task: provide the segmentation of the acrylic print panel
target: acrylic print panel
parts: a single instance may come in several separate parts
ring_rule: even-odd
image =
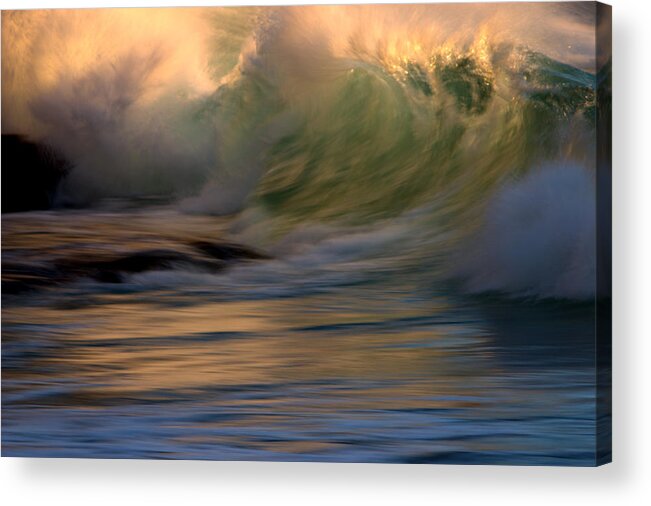
[[[593,466],[610,461],[610,7],[594,2],[3,11],[2,18],[2,454],[6,456]]]

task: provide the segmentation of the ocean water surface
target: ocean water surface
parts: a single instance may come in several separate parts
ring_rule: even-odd
[[[32,290],[3,295],[2,335],[3,405],[3,455],[64,457],[147,458],[443,463],[487,463],[589,465],[594,460],[594,309],[590,304],[536,303],[494,297],[453,295],[425,281],[413,267],[399,259],[348,260],[343,264],[311,263],[307,254],[294,258],[247,262],[214,274],[191,268],[168,268],[126,275],[120,284],[85,279],[48,285],[47,271],[37,293]],[[3,217],[3,273],[6,282],[24,277],[19,266],[56,263],[56,258],[147,248],[182,248],[191,239],[225,234],[227,219],[183,215],[166,206],[113,211],[64,211],[24,213]]]

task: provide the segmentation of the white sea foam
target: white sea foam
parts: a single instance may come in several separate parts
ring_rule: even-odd
[[[587,298],[593,296],[595,289],[595,250],[596,218],[595,185],[592,173],[579,166],[561,163],[546,165],[534,170],[522,179],[506,185],[494,197],[487,207],[483,224],[478,232],[463,244],[463,251],[456,272],[464,278],[466,289],[471,292],[498,291],[534,297]]]

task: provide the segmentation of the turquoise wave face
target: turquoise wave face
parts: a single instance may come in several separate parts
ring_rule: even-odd
[[[595,76],[525,49],[511,47],[491,54],[488,62],[468,53],[429,56],[424,63],[406,59],[393,66],[357,60],[346,62],[350,68],[304,92],[296,103],[289,101],[261,74],[244,74],[217,94],[217,109],[230,111],[224,125],[228,159],[241,157],[241,150],[266,130],[268,139],[256,163],[261,165],[249,205],[259,206],[272,216],[283,216],[293,223],[305,220],[334,220],[355,224],[396,216],[410,209],[433,203],[452,215],[469,211],[486,197],[496,185],[549,161],[570,160],[583,165],[590,164],[594,146]],[[292,126],[275,129],[279,117]]]

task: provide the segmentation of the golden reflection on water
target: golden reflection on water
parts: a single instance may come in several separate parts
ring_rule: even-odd
[[[107,252],[114,252],[118,249],[136,250],[142,248],[153,248],[178,247],[183,241],[204,239],[217,236],[223,231],[224,221],[218,218],[207,216],[191,216],[180,220],[176,212],[162,211],[152,213],[96,212],[91,215],[82,212],[68,211],[67,219],[62,219],[55,213],[42,212],[40,219],[35,219],[28,214],[17,214],[9,220],[4,219],[2,234],[2,250],[4,254],[21,249],[26,254],[35,254],[41,258],[45,255],[61,256],[73,254],[95,255]],[[164,229],[159,225],[163,219],[165,224]]]
[[[393,331],[374,332],[366,330],[328,332],[332,326],[405,318],[417,315],[418,310],[383,310],[379,300],[335,311],[336,301],[320,296],[293,300],[208,303],[191,307],[162,307],[156,303],[120,304],[120,295],[109,295],[99,305],[67,311],[43,308],[10,308],[2,318],[11,325],[46,325],[56,322],[58,347],[31,370],[30,382],[44,382],[53,377],[76,383],[79,387],[75,392],[43,399],[45,405],[104,410],[109,406],[156,402],[177,396],[228,409],[239,406],[252,411],[247,417],[185,424],[190,433],[179,434],[175,441],[180,445],[242,444],[241,434],[204,435],[200,432],[212,429],[274,427],[299,423],[302,431],[319,431],[320,421],[346,413],[366,412],[363,418],[370,420],[383,410],[437,410],[479,408],[477,385],[489,372],[481,367],[482,358],[478,353],[478,368],[469,369],[453,362],[455,355],[461,355],[481,338],[475,336],[459,339],[457,348],[446,341],[445,331],[397,329]],[[247,447],[272,452],[307,454],[340,448],[342,443],[315,438],[301,439],[246,440]],[[231,397],[229,387],[252,390],[252,397]],[[423,430],[437,431],[429,420],[415,424]],[[265,388],[272,386],[275,394],[266,396]],[[325,328],[321,331],[300,331],[305,328]],[[475,387],[471,390],[466,382],[470,376]],[[284,390],[278,385],[299,385]]]
[[[324,309],[330,301],[317,297],[302,300],[220,302],[188,307],[163,307],[154,303],[127,304],[117,302],[119,295],[103,296],[99,304],[68,311],[27,307],[5,309],[4,319],[12,325],[47,325],[54,322],[60,327],[57,336],[63,346],[62,353],[46,358],[48,364],[79,378],[84,383],[100,382],[102,391],[142,392],[170,389],[186,391],[207,386],[274,383],[280,381],[302,382],[354,378],[364,381],[423,378],[423,382],[410,382],[413,391],[392,392],[377,388],[365,393],[365,398],[353,401],[362,404],[373,402],[374,397],[382,399],[445,393],[431,390],[430,371],[436,371],[436,376],[455,376],[450,361],[438,360],[456,352],[444,346],[445,331],[398,329],[394,331],[373,332],[355,329],[344,332],[328,332],[329,327],[377,321],[382,307],[363,309]],[[408,309],[404,311],[383,311],[381,318],[385,322],[417,315],[419,310]],[[300,331],[306,327],[325,330]],[[350,397],[355,399],[357,393],[350,391]],[[452,394],[449,384],[444,389]],[[465,340],[471,345],[476,339]]]

